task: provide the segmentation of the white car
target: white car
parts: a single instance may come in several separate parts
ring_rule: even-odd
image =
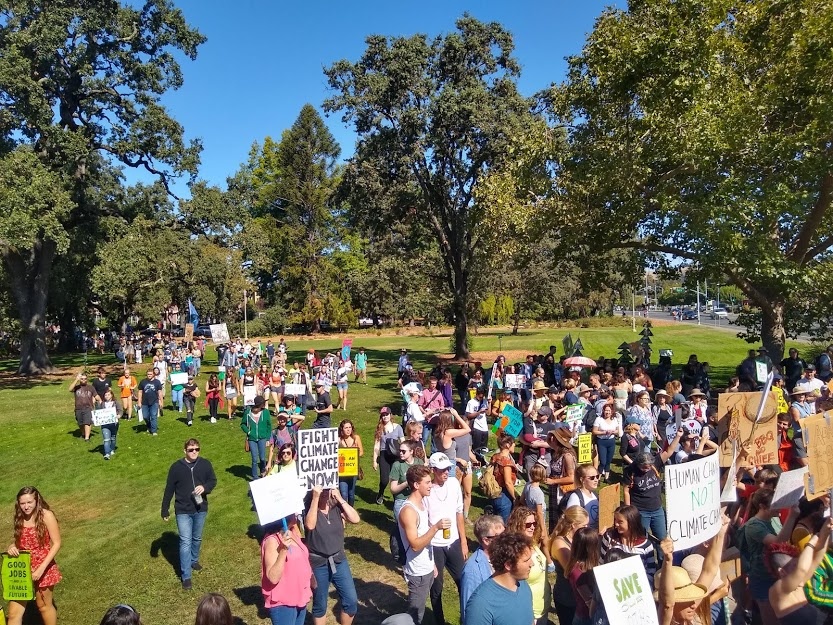
[[[714,308],[711,312],[711,318],[713,319],[726,318],[728,315],[726,308]]]

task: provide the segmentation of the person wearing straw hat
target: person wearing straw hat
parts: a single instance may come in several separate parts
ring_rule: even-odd
[[[790,393],[790,397],[792,401],[789,410],[789,414],[792,420],[793,437],[792,442],[794,450],[793,457],[796,464],[800,466],[807,466],[808,462],[808,457],[806,448],[804,442],[800,419],[809,417],[812,413],[812,407],[810,403],[806,401],[808,390],[803,384],[799,383],[794,387]]]
[[[532,390],[533,395],[525,415],[530,417],[534,416],[539,408],[543,405],[546,400],[546,393],[548,388],[542,380],[535,379],[533,383]]]
[[[664,555],[662,566],[655,579],[656,596],[658,600],[659,625],[692,625],[699,624],[697,610],[701,602],[708,594],[708,589],[719,573],[725,538],[730,522],[728,516],[722,515],[722,527],[714,539],[705,557],[700,574],[694,582],[684,567],[673,566],[673,542],[668,536],[660,542],[660,547]]]

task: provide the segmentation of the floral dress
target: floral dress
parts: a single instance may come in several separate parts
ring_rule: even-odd
[[[23,527],[18,546],[19,551],[28,551],[31,555],[31,567],[32,571],[36,570],[45,560],[51,548],[51,539],[47,531],[45,539],[45,544],[41,544],[38,539],[37,530],[35,527]],[[62,576],[54,559],[47,567],[40,579],[34,583],[36,589],[51,588],[61,581]]]

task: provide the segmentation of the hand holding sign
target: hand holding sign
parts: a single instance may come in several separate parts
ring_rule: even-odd
[[[31,555],[27,552],[20,552],[15,548],[16,556],[12,556],[11,553],[3,555],[0,573],[3,589],[3,599],[7,601],[31,601],[34,597],[33,578],[31,568]]]

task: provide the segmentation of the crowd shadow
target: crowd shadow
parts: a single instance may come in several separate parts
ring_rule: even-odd
[[[377,542],[367,538],[356,536],[347,536],[345,539],[345,550],[355,554],[360,555],[362,559],[373,563],[388,569],[395,567],[396,565],[391,554],[384,549],[382,545]]]
[[[252,470],[251,465],[232,465],[224,470],[235,477],[245,480],[249,477],[251,477],[251,472]]]
[[[174,531],[165,531],[162,535],[151,543],[150,552],[151,558],[157,558],[161,555],[171,566],[175,575],[179,576],[180,571],[179,564],[179,537]]]
[[[264,620],[269,618],[269,614],[264,605],[261,587],[256,585],[234,588],[232,590],[242,604],[248,606],[255,606],[258,611],[258,618]]]
[[[398,589],[390,585],[377,581],[366,581],[359,579],[354,579],[356,591],[359,598],[359,611],[362,623],[380,623],[390,615],[405,611],[407,597]],[[339,610],[335,609],[333,613],[337,619]]]

